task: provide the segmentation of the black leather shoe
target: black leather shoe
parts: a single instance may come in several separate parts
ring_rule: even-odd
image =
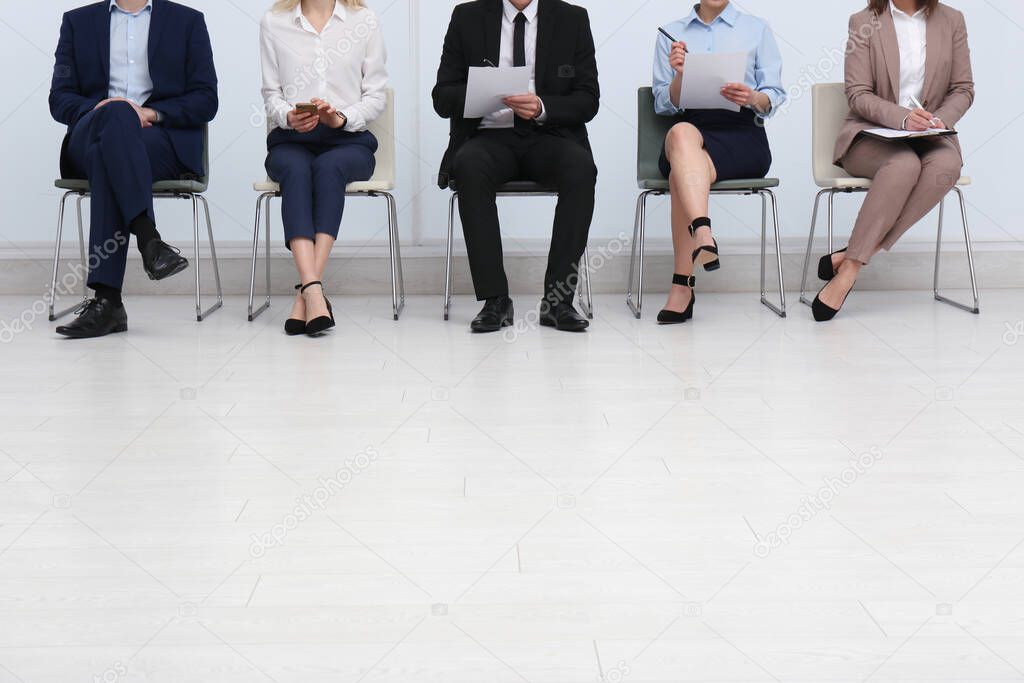
[[[588,329],[590,325],[589,320],[577,312],[570,303],[560,303],[553,306],[546,300],[542,300],[540,307],[540,316],[539,321],[542,326],[555,328],[560,331],[573,332],[582,332]]]
[[[504,328],[512,325],[514,320],[514,310],[513,301],[507,296],[488,298],[482,310],[471,323],[471,330],[475,333],[488,333],[497,332]]]
[[[184,271],[189,265],[188,260],[181,255],[179,250],[158,239],[154,239],[147,243],[141,250],[143,261],[144,269],[150,279],[156,281],[165,279]]]
[[[127,315],[124,306],[116,304],[108,299],[94,298],[84,303],[78,310],[79,315],[73,322],[56,328],[56,333],[70,338],[81,339],[102,337],[114,333],[122,333],[127,331]]]
[[[843,254],[847,252],[847,248],[845,248],[822,257],[819,262],[818,267],[818,276],[821,281],[829,282],[836,277],[836,270],[833,264],[833,257],[839,254]]]

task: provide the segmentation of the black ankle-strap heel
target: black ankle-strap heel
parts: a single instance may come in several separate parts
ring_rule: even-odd
[[[703,266],[704,270],[708,272],[719,270],[721,266],[717,241],[713,237],[713,246],[704,246],[694,250],[692,257],[694,264]],[[689,232],[692,238],[700,227],[705,227],[711,229],[711,220],[707,217],[698,217],[689,227]]]
[[[691,300],[685,311],[681,312],[672,311],[667,309],[662,310],[659,314],[657,320],[660,325],[673,325],[685,323],[693,318],[695,301],[695,292],[692,291],[696,283],[696,278],[691,275],[687,275],[673,274],[673,285],[691,287]]]
[[[332,314],[328,316],[320,316],[309,321],[305,325],[304,332],[309,336],[318,336],[323,334],[335,326],[335,321]],[[306,290],[317,285],[321,287],[321,296],[323,296],[326,304],[327,300],[322,290],[323,285],[321,281],[313,281],[301,287],[299,292],[304,294]],[[330,303],[327,310],[331,311]]]

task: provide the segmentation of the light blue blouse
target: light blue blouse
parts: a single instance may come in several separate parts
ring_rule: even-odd
[[[782,83],[782,58],[772,31],[764,20],[739,11],[731,1],[719,16],[707,25],[697,15],[697,5],[686,18],[673,22],[665,27],[666,31],[678,40],[685,42],[690,53],[727,52],[750,52],[745,80],[746,85],[767,95],[772,105],[770,112],[761,116],[768,118],[774,114],[786,100],[786,92]],[[672,43],[662,34],[658,32],[653,71],[653,84],[656,113],[669,116],[681,113],[681,109],[672,104],[669,92],[675,73],[668,63]]]

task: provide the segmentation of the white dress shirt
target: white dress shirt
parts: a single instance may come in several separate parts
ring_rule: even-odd
[[[503,13],[498,67],[514,67],[514,42],[515,20],[520,11],[508,0],[503,0]],[[531,69],[530,92],[536,92],[535,75],[538,26],[538,7],[540,0],[534,0],[522,11],[527,21],[525,33],[525,47],[526,65]],[[479,128],[486,129],[504,129],[513,128],[515,123],[515,115],[511,108],[506,108],[484,117]],[[547,118],[541,102],[542,112],[537,121],[542,123]]]
[[[927,33],[927,13],[923,8],[911,16],[896,7],[890,0],[890,9],[894,21],[900,52],[900,80],[899,105],[911,109],[917,108],[912,99],[917,98],[919,102],[922,98],[926,71]]]
[[[388,80],[385,46],[378,17],[368,8],[348,8],[341,2],[336,2],[334,12],[320,34],[302,13],[300,4],[292,11],[279,12],[269,11],[261,21],[261,55],[264,103],[270,126],[289,129],[288,114],[296,104],[309,102],[314,97],[328,102],[347,118],[345,130],[353,132],[364,131],[385,109]]]

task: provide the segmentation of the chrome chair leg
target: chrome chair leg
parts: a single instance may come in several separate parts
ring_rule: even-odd
[[[811,216],[811,231],[807,238],[807,253],[804,257],[804,270],[800,282],[800,302],[810,306],[813,302],[807,298],[807,275],[811,266],[811,255],[814,250],[814,234],[817,229],[821,206],[821,198],[829,194],[828,202],[831,203],[831,194],[836,190],[826,189],[822,189],[814,199],[814,210]]]
[[[379,194],[386,199],[388,212],[389,255],[392,292],[393,314],[394,320],[398,321],[403,310],[405,301],[404,282],[401,259],[400,235],[398,229],[396,200],[393,195],[385,191]]]
[[[642,191],[638,197],[635,218],[633,243],[631,252],[630,271],[630,279],[626,302],[636,319],[642,318],[645,248],[646,212],[647,199],[654,191]],[[636,291],[633,290],[633,283],[636,283]]]
[[[264,193],[258,196],[256,203],[253,237],[248,308],[248,321],[252,322],[262,313],[270,307],[271,300],[270,277],[269,229],[267,230],[266,287],[266,297],[264,302],[258,309],[254,309],[256,272],[258,256],[262,212],[266,203],[269,212],[270,198],[274,193]]]
[[[594,319],[589,250],[590,249],[586,248],[578,270],[578,277],[577,296],[580,307],[588,319],[592,320]]]
[[[936,261],[934,281],[934,295],[936,300],[967,312],[980,315],[980,298],[977,281],[972,242],[966,209],[966,201],[962,191],[959,187],[954,187],[953,191],[957,193],[960,205],[962,222],[970,276],[973,301],[973,306],[968,305],[955,301],[940,294],[939,285],[943,225],[944,217],[944,200],[940,205],[939,222],[936,255]]]
[[[782,252],[778,210],[776,196],[769,188],[760,192],[762,200],[762,242],[761,265],[761,303],[782,318],[787,318],[786,303],[786,295]],[[767,198],[771,201],[773,220],[780,300],[778,307],[770,302],[767,297],[766,273],[767,227]]]
[[[66,204],[69,197],[77,193],[68,190],[61,198],[58,211],[58,221],[50,288],[48,294],[48,317],[51,322],[59,319],[71,313],[79,307],[80,302],[59,312],[55,311],[57,295],[58,280]],[[85,253],[85,244],[80,207],[82,198],[79,194],[78,204],[79,210],[79,221],[78,228],[81,265],[75,272],[81,278],[82,286],[82,301],[87,300],[87,283],[88,271]]]
[[[201,259],[199,229],[199,204],[195,194],[185,195],[191,201],[193,216],[193,235],[194,257],[195,261],[193,266],[195,285],[195,308],[197,321],[201,322],[203,319],[203,314],[201,306]]]
[[[458,193],[453,191],[449,201],[448,222],[448,228],[446,250],[445,283],[445,290],[443,306],[443,319],[447,322],[450,318],[450,313],[452,297],[453,248],[454,236],[454,215]]]
[[[192,199],[200,201],[204,210],[206,225],[206,229],[211,255],[216,291],[216,302],[208,309],[197,314],[200,323],[213,313],[223,307],[223,291],[218,259],[216,249],[211,217],[207,199],[202,194],[195,194]],[[200,294],[197,289],[197,305],[200,300]],[[196,268],[198,273],[199,264],[197,260]]]

